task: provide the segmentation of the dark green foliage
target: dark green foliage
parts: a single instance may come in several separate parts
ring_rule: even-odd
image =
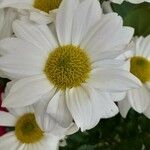
[[[125,2],[121,5],[116,4],[112,4],[112,6],[113,10],[123,17],[124,21],[124,25],[133,27],[135,30],[135,35],[138,36],[146,36],[150,34],[150,4],[148,3],[144,3],[136,5]]]
[[[1,87],[5,87],[8,81],[11,81],[5,78],[1,78],[0,76],[0,85]]]
[[[137,113],[132,110],[131,110],[128,115],[126,119],[123,119],[119,114],[115,117],[110,119],[102,120],[100,122],[95,128],[90,130],[83,133],[79,132],[75,134],[68,137],[67,142],[67,147],[61,148],[61,150],[140,150],[145,147],[145,150],[149,150],[150,148],[150,120],[142,115]]]

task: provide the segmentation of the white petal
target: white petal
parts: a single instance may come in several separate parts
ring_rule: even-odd
[[[16,118],[14,116],[7,112],[0,111],[0,126],[8,126],[12,127],[10,126],[14,127],[16,122]]]
[[[66,128],[61,126],[55,119],[56,118],[51,117],[50,115],[46,113],[42,115],[39,114],[39,116],[36,112],[36,118],[37,122],[40,127],[44,132],[52,134],[56,136],[63,136],[65,135],[67,131],[70,126],[70,125]]]
[[[42,72],[44,64],[47,58],[47,53],[44,53],[44,51],[35,46],[28,42],[27,41],[16,38],[9,38],[0,41],[0,51],[1,55],[5,55],[7,56],[5,56],[0,58],[0,67],[4,74],[7,75],[8,78],[12,79],[16,79],[24,77],[31,75],[38,74],[41,72]],[[9,54],[7,55],[5,54]]]
[[[56,88],[53,88],[53,89],[42,97],[39,102],[34,105],[35,115],[37,122],[42,130],[49,133],[59,136],[60,136],[64,135],[70,126],[71,122],[69,125],[68,123],[66,124],[66,122],[62,121],[62,117],[61,119],[60,119],[57,113],[58,112],[53,112],[56,113],[51,115],[46,112],[47,110],[48,105],[52,98],[53,99],[55,96],[56,92]],[[61,122],[56,121],[59,119],[61,120]],[[55,107],[55,103],[53,106]],[[56,108],[52,109],[55,110],[55,109]],[[56,118],[53,117],[57,116],[56,117]],[[64,126],[66,125],[66,127]]]
[[[138,56],[142,56],[150,60],[150,50],[149,52],[150,46],[150,35],[148,36],[144,38],[145,37],[136,38],[135,41],[136,47],[135,48],[137,57]]]
[[[38,102],[34,104],[34,107],[36,119],[40,127],[45,131],[50,131],[52,128],[53,130],[53,128],[56,123],[51,116],[47,114],[47,108],[50,101],[54,96],[56,92],[56,88],[53,88],[52,90],[41,97]],[[52,120],[52,121],[49,120],[53,119]]]
[[[10,91],[6,98],[4,99],[3,104],[4,106],[13,108],[26,106],[29,105],[30,105],[38,101],[45,93],[50,92],[53,87],[50,83],[46,78],[44,75],[35,75],[37,76],[33,76],[26,78],[20,80],[15,83],[10,90]]]
[[[84,37],[85,35],[89,30],[91,28],[100,20],[102,11],[100,7],[99,2],[94,0],[95,1],[91,0],[87,0],[82,2],[81,3],[77,9],[75,14],[74,16],[72,30],[72,44],[77,45],[79,45],[81,41]]]
[[[92,64],[94,62],[103,60],[108,59],[115,59],[120,55],[126,52],[126,49],[123,48],[126,46],[122,45],[120,46],[114,48],[113,47],[114,51],[110,50],[106,51],[99,51],[99,50],[96,52],[94,52],[88,56],[92,59],[91,60]]]
[[[42,56],[41,50],[42,49],[40,49],[31,43],[21,39],[13,37],[14,38],[7,38],[0,41],[0,54],[3,55],[17,53],[21,54],[24,53],[30,54],[31,53],[35,53],[33,54],[37,55],[41,54]],[[44,56],[44,51],[43,54]]]
[[[69,128],[67,129],[65,134],[67,135],[71,135],[77,132],[79,129],[75,123],[73,123],[69,126],[71,127],[67,127]]]
[[[27,150],[25,148],[26,144],[22,144],[24,143],[20,144],[17,148],[17,150]]]
[[[49,23],[53,22],[53,20],[50,16],[45,14],[46,13],[42,13],[34,11],[32,12],[30,12],[30,20],[31,20],[39,24],[51,24]]]
[[[133,88],[137,88],[141,86],[141,82],[134,76],[130,73],[126,71],[117,69],[113,69],[107,68],[109,69],[96,69],[92,71],[92,75],[91,76],[87,82],[93,87],[100,89],[101,91],[112,92],[125,92],[125,91]]]
[[[49,92],[45,94],[40,98],[38,102],[34,104],[35,114],[38,115],[42,116],[43,115],[47,112],[47,108],[50,101],[54,96],[56,92],[57,89],[54,87],[55,88],[51,88],[53,89]],[[41,124],[42,123],[43,125],[43,122],[39,123]]]
[[[135,49],[135,45],[133,41],[131,42],[126,46],[124,48],[126,51],[122,54],[117,57],[117,59],[122,60],[126,60],[124,61],[130,60],[130,58],[134,55]]]
[[[42,130],[46,132],[53,133],[55,135],[63,135],[71,128],[73,132],[73,127],[70,126],[72,125],[72,118],[69,112],[68,111],[66,104],[65,107],[63,105],[59,105],[64,103],[63,99],[59,99],[63,101],[59,103],[61,104],[58,104],[58,100],[55,98],[60,96],[57,96],[55,87],[52,91],[48,93],[43,97],[41,99],[38,103],[35,104],[35,114],[37,121]],[[49,111],[47,114],[47,106]],[[59,109],[59,106],[62,106],[62,108],[60,107]],[[49,107],[49,103],[50,101],[50,106]],[[49,110],[49,108],[51,109],[53,110]],[[54,102],[51,103],[51,101],[52,101]],[[60,93],[59,91],[58,93]],[[55,101],[56,99],[56,103]],[[66,111],[66,115],[65,113]],[[60,118],[61,117],[63,118]],[[75,129],[74,130],[75,132]]]
[[[125,0],[110,0],[115,3],[116,3],[120,4]]]
[[[66,91],[66,99],[68,108],[70,111],[78,127],[80,127],[83,132],[85,130],[93,127],[90,126],[92,126],[94,127],[96,125],[95,122],[91,122],[93,107],[92,109],[92,104],[90,98],[90,92],[89,94],[87,90],[82,87],[76,87],[78,88],[73,88],[69,90]],[[98,123],[100,119],[100,115],[97,121],[97,123]]]
[[[116,30],[117,26],[120,30],[120,26],[122,25],[122,20],[119,16],[118,18],[118,15],[114,13],[109,13],[111,14],[103,15],[102,16],[102,17],[100,21],[96,24],[95,25],[93,29],[90,29],[92,30],[88,32],[86,38],[84,39],[83,40],[81,44],[81,46],[89,50],[91,49],[89,48],[94,47],[90,44],[94,44],[93,45],[96,43],[88,42],[92,39],[93,41],[97,38],[96,35],[99,36],[105,36],[102,38],[105,38],[106,41],[106,39],[106,35],[109,39],[110,38],[109,36],[111,35],[108,35],[114,33],[117,29]],[[113,31],[110,27],[112,24],[114,28],[115,27],[114,29],[113,27]],[[104,41],[104,40],[100,38],[100,39]],[[98,40],[99,42],[101,41],[99,40]],[[108,30],[107,32],[105,31]],[[105,44],[106,42],[105,40]]]
[[[27,113],[34,113],[34,110],[33,105],[28,106],[19,108],[17,108],[13,109],[15,108],[7,108],[10,113],[17,117],[21,116]]]
[[[129,102],[127,97],[125,97],[125,99],[121,101],[118,102],[118,105],[120,113],[122,116],[122,117],[126,118],[127,114],[131,107],[130,103]]]
[[[110,14],[105,15],[104,14],[102,18],[88,34],[87,32],[86,38],[82,41],[81,46],[82,47],[87,50],[90,55],[91,56],[93,61],[98,60],[102,57],[103,59],[104,55],[107,55],[115,52],[117,53],[121,52],[124,46],[129,43],[132,37],[133,33],[133,29],[128,27],[123,27],[122,24],[122,19],[118,15],[114,13],[110,13]],[[112,27],[113,25],[113,29]]]
[[[22,1],[18,0],[1,0],[0,4],[0,8],[3,8],[10,7],[22,9],[31,9],[32,8],[33,0],[20,0]]]
[[[113,101],[117,101],[115,102],[123,100],[125,98],[126,94],[126,92],[117,92],[113,93],[110,93],[111,97],[112,97]]]
[[[9,55],[5,55],[1,57],[0,58],[0,68],[4,73],[5,74],[11,79],[18,79],[34,75],[41,74],[43,73],[43,67],[46,61],[44,57],[37,51],[34,51],[30,50],[32,51],[28,53],[25,51],[21,51],[17,53],[16,52],[12,54],[13,53],[7,54]]]
[[[102,93],[98,93],[95,89],[84,86],[85,87],[80,87],[71,89],[66,92],[66,98],[68,107],[78,127],[80,127],[82,131],[87,130],[85,129],[90,129],[97,125],[101,117],[102,118],[109,117],[116,114],[116,110],[115,113],[112,111],[112,107],[110,107],[109,102],[108,95]],[[115,111],[117,107],[115,105]],[[113,103],[113,101],[110,102]],[[118,113],[118,108],[117,111]],[[106,107],[107,106],[109,107]],[[110,109],[107,109],[108,108]]]
[[[29,144],[27,145],[26,143],[24,150],[31,150],[29,149],[33,150],[37,150],[33,148],[33,144]]]
[[[49,114],[54,118],[64,127],[68,127],[71,123],[73,120],[69,110],[68,110],[65,99],[65,93],[61,91],[58,91],[52,98],[48,105],[47,112]]]
[[[40,144],[42,143],[38,142],[34,144],[25,144],[25,146],[23,150],[41,150],[42,145]]]
[[[98,68],[96,69],[103,67],[103,68],[108,67],[116,69],[117,67],[117,69],[122,67],[123,65],[124,67],[125,62],[123,60],[111,59],[107,59],[99,61],[93,62],[92,66],[94,70],[95,69]]]
[[[131,105],[137,112],[142,113],[146,110],[149,105],[150,99],[150,93],[146,87],[144,86],[138,89],[129,90],[127,94],[129,101]]]
[[[91,93],[91,98],[93,105],[93,113],[97,114],[97,115],[101,117],[99,118],[109,118],[115,116],[118,112],[118,108],[112,99],[111,95],[109,93],[101,92],[98,90],[93,88],[89,88],[88,86],[89,93]]]
[[[3,150],[18,150],[18,149],[20,145],[20,144],[16,137],[14,132],[10,132],[6,134],[1,137],[0,138],[0,149]]]
[[[31,22],[23,21],[16,20],[13,24],[13,29],[17,37],[21,38],[28,41],[29,42],[30,42],[36,46],[36,47],[40,48],[43,53],[46,52],[50,52],[48,51],[52,50],[57,47],[57,42],[52,33],[48,27],[47,25],[39,25],[35,23]]]
[[[42,146],[42,141],[38,142],[32,144],[28,144],[28,146],[27,150],[41,150],[44,146],[43,144]]]
[[[74,14],[75,13],[79,3],[79,0],[63,0],[58,10],[56,18],[56,29],[58,36],[59,43],[62,45],[71,44],[71,37],[72,25]]]
[[[41,142],[41,147],[42,145],[41,149],[38,150],[58,150],[59,146],[59,139],[60,141],[59,137],[55,136],[51,134],[46,135],[45,137]]]
[[[141,43],[141,47],[140,47],[142,52],[143,52],[142,55],[148,59],[150,62],[150,50],[149,52],[150,46],[150,35],[146,37],[143,41],[143,43]],[[144,51],[142,51],[142,50],[143,50]]]
[[[57,124],[55,120],[49,115],[45,113],[43,114],[36,113],[38,112],[36,110],[35,114],[36,120],[39,126],[44,132],[48,132],[49,133],[53,131],[53,128],[54,130]],[[54,133],[55,135],[55,130]]]

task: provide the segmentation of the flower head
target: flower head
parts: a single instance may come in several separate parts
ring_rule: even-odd
[[[20,0],[22,1],[18,0],[2,0],[0,3],[0,7],[3,8],[9,7],[21,9],[32,9],[30,10],[36,9],[40,11],[42,11],[46,13],[50,13],[48,12],[58,8],[62,0]]]
[[[133,75],[127,71],[120,69],[124,62],[115,60],[116,57],[124,52],[124,46],[130,42],[133,34],[133,29],[129,27],[123,27],[123,23],[121,17],[114,13],[103,15],[98,0],[88,0],[80,2],[77,0],[63,0],[58,10],[56,18],[56,36],[47,25],[39,25],[29,21],[22,21],[16,20],[13,25],[14,32],[17,38],[12,38],[6,39],[0,42],[0,46],[3,47],[4,56],[0,58],[0,69],[11,79],[15,79],[16,81],[11,88],[3,103],[4,106],[13,107],[20,107],[39,103],[39,106],[44,105],[44,110],[56,119],[60,124],[65,123],[67,127],[73,119],[78,126],[82,131],[94,127],[99,122],[100,118],[104,118],[111,117],[118,113],[118,109],[108,92],[123,92],[133,88],[138,88],[140,85],[140,81]]]
[[[19,14],[22,15],[22,14],[26,16],[29,19],[40,24],[48,24],[54,21],[55,15],[56,15],[56,11],[60,4],[62,0],[4,0],[0,1],[0,8],[6,8],[10,7],[9,9],[15,8],[14,9],[18,10]]]
[[[33,7],[42,11],[49,13],[49,11],[53,10],[58,8],[62,0],[34,0],[34,2]]]
[[[130,60],[130,72],[134,74],[142,83],[143,86],[141,88],[137,89],[133,89],[128,91],[125,99],[121,102],[119,102],[120,111],[123,117],[126,117],[128,111],[131,107],[136,111],[140,113],[144,113],[146,116],[150,118],[150,78],[150,50],[149,52],[150,46],[150,36],[146,36],[148,37],[137,37],[133,40],[134,44],[134,49],[133,47],[132,55],[127,59]]]
[[[33,148],[41,150],[54,150],[58,148],[59,144],[59,140],[65,136],[65,134],[69,134],[72,133],[68,130],[74,126],[71,125],[70,127],[66,128],[61,127],[56,121],[49,116],[45,117],[42,115],[40,116],[36,114],[35,115],[34,108],[31,106],[28,107],[12,109],[9,109],[9,113],[7,112],[0,112],[0,125],[4,126],[13,127],[14,127],[14,131],[9,132],[4,135],[0,138],[0,149],[9,149],[10,145],[11,145],[13,150],[18,150],[18,148],[22,150],[25,148],[29,149],[27,150],[32,150]]]

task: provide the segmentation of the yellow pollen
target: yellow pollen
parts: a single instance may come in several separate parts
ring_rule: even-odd
[[[130,72],[136,76],[139,80],[141,80],[142,83],[147,83],[145,82],[150,81],[150,61],[144,58],[145,57],[135,56],[137,57],[132,57],[131,60],[131,67]]]
[[[34,8],[36,8],[47,13],[49,13],[49,11],[53,10],[58,8],[62,0],[35,0],[34,3]]]
[[[83,82],[84,84],[86,80],[89,76],[89,74],[91,70],[91,63],[89,58],[87,54],[84,50],[79,47],[78,47],[71,45],[67,45],[65,46],[61,46],[55,49],[50,53],[45,66],[44,71],[46,75],[50,82],[54,84],[57,88],[64,90],[64,89],[69,88],[80,86]]]
[[[44,135],[42,130],[41,130],[36,122],[34,114],[30,113],[29,113],[27,114],[26,114],[19,118],[17,122],[16,121],[15,132],[16,136],[18,140],[22,143],[30,144],[35,143],[39,141],[43,138]]]

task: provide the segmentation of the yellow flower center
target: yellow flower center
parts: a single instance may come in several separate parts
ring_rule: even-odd
[[[41,130],[36,122],[34,114],[30,113],[26,114],[19,118],[17,122],[16,121],[15,132],[17,138],[21,143],[25,143],[29,144],[38,142],[39,141],[43,138],[44,135],[42,130]]]
[[[34,3],[34,8],[36,8],[47,13],[49,13],[49,11],[53,10],[58,8],[62,0],[35,0]]]
[[[91,63],[89,58],[87,54],[84,50],[79,47],[78,47],[71,45],[67,45],[65,46],[60,46],[50,53],[45,66],[44,71],[46,75],[50,82],[51,82],[58,88],[63,90],[63,89],[75,87],[79,86],[86,81],[86,80],[89,76],[89,74],[91,70]]]
[[[130,68],[131,73],[135,75],[138,79],[139,77],[139,81],[140,79],[142,83],[144,83],[148,81],[150,81],[150,61],[144,58],[145,57],[135,56],[137,57],[132,57],[131,60],[131,70]]]

